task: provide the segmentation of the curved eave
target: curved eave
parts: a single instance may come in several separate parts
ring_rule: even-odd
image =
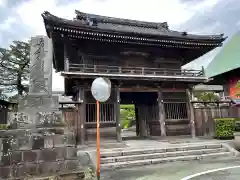
[[[190,35],[182,35],[180,32],[172,31],[170,33],[162,35],[162,34],[157,35],[155,34],[146,34],[134,32],[130,32],[106,29],[99,28],[94,26],[90,26],[85,24],[79,20],[69,20],[60,18],[53,15],[48,12],[44,12],[42,15],[47,33],[47,34],[50,38],[51,36],[50,32],[52,32],[54,28],[58,28],[66,33],[73,33],[78,34],[82,32],[83,33],[87,32],[90,36],[91,35],[101,36],[101,32],[104,37],[105,36],[115,38],[120,38],[141,41],[154,41],[160,43],[176,43],[180,44],[184,43],[188,45],[195,45],[212,46],[212,48],[223,45],[222,44],[222,42],[228,37],[223,37],[223,35],[217,36],[212,36]],[[109,33],[112,33],[112,35],[106,35]],[[104,33],[108,33],[107,34],[104,35]],[[127,36],[128,34],[132,36]],[[164,40],[161,39],[166,39]]]

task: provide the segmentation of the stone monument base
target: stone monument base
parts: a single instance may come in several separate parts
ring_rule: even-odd
[[[30,78],[29,91],[28,95],[20,99],[19,102],[18,112],[14,112],[9,114],[10,129],[0,131],[0,179],[28,179],[32,177],[39,177],[50,174],[55,174],[67,172],[80,171],[83,167],[77,157],[76,141],[74,132],[70,131],[65,123],[59,108],[58,96],[52,96],[52,63],[53,53],[52,40],[47,37],[41,36],[37,36],[32,38],[31,37],[30,52]]]
[[[1,149],[0,158],[0,179],[19,179],[34,176],[47,175],[53,173],[62,173],[70,171],[78,170],[78,171],[82,169],[81,164],[77,157],[77,153],[76,142],[74,134],[75,133],[71,133],[63,127],[51,127],[47,128],[35,128],[37,130],[27,129],[0,130],[0,145]]]
[[[42,112],[42,111],[27,113],[29,112],[10,112],[8,116],[9,121],[11,129],[34,129],[40,127],[58,127],[66,125],[64,119],[63,121],[62,112],[58,110],[57,111],[47,112]]]

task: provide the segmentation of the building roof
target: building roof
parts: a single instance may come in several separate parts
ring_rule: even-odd
[[[240,68],[240,32],[238,32],[224,45],[220,51],[210,63],[206,68],[205,71],[206,76],[210,77],[214,77],[219,76],[223,74],[237,69]]]
[[[223,86],[219,85],[210,85],[201,84],[194,86],[194,90],[197,91],[219,91],[217,92],[221,91],[219,92],[223,91]]]
[[[78,20],[89,21],[95,21],[95,22],[99,28],[108,29],[114,29],[118,28],[119,31],[131,31],[142,33],[165,33],[170,31],[168,27],[168,26],[167,22],[159,23],[148,22],[140,21],[125,19],[115,18],[104,16],[97,15],[84,13],[79,11],[76,11],[76,16]]]
[[[67,36],[71,38],[97,40],[110,42],[117,43],[129,43],[147,45],[159,45],[163,46],[188,48],[191,47],[195,48],[206,47],[212,49],[216,47],[221,46],[223,41],[226,39],[223,34],[217,35],[194,35],[183,32],[173,31],[168,28],[168,24],[166,22],[160,23],[147,22],[132,20],[116,18],[84,13],[76,10],[76,17],[74,20],[70,20],[57,17],[48,12],[44,12],[42,16],[44,20],[46,30],[49,37],[51,37],[51,32],[61,32],[62,36]]]

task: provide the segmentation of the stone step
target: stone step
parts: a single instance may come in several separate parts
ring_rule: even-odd
[[[147,165],[165,163],[169,162],[182,161],[189,161],[194,160],[209,159],[222,157],[227,156],[231,156],[231,153],[229,152],[220,152],[216,153],[207,154],[197,155],[180,156],[176,157],[168,157],[164,158],[150,159],[138,160],[134,161],[118,162],[103,164],[101,164],[101,169],[104,170],[116,169],[123,168],[127,168],[136,166],[140,166]]]
[[[101,164],[111,163],[118,162],[135,161],[147,159],[157,159],[171,157],[183,156],[196,155],[208,154],[221,152],[225,152],[228,151],[224,148],[218,148],[214,149],[203,149],[195,150],[181,151],[177,151],[160,153],[144,154],[132,155],[124,156],[112,157],[102,158],[101,160]]]
[[[198,144],[194,145],[189,145],[172,147],[162,148],[154,148],[136,149],[119,149],[108,151],[107,150],[102,152],[101,153],[101,158],[113,157],[124,156],[129,156],[141,154],[145,154],[162,153],[168,152],[185,151],[192,150],[207,149],[211,149],[222,148],[222,145],[220,144]]]

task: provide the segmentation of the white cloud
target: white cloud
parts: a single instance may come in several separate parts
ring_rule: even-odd
[[[16,12],[23,23],[31,29],[32,34],[28,35],[30,36],[46,34],[45,31],[41,15],[44,11],[48,11],[55,15],[65,18],[72,19],[75,15],[74,9],[76,9],[84,12],[116,17],[156,22],[162,22],[167,21],[171,27],[176,27],[180,24],[186,21],[192,17],[196,11],[201,12],[204,8],[213,6],[218,0],[206,0],[196,6],[190,8],[186,5],[179,2],[179,0],[103,0],[81,0],[71,3],[71,1],[66,5],[58,5],[58,0],[33,0],[23,3],[16,11]],[[63,90],[63,78],[57,74],[53,74],[53,90]],[[0,3],[4,0],[0,0]],[[22,37],[25,39],[28,37]]]
[[[58,73],[53,73],[52,82],[52,87],[53,91],[64,91],[64,78]]]
[[[194,10],[197,10],[204,13],[205,10],[211,11],[211,8],[219,2],[221,0],[204,0],[194,6],[193,7]]]
[[[16,22],[16,18],[14,17],[10,17],[8,18],[1,24],[0,25],[0,30],[6,30],[10,31],[12,29],[10,28],[13,23]]]
[[[211,32],[215,32],[215,34],[220,34],[225,31],[224,30],[222,27],[220,22],[216,21],[214,21],[216,22],[209,26],[203,26],[200,28],[195,28],[194,30],[194,28],[188,31],[190,33],[195,34],[199,34],[199,32],[202,34],[209,34],[209,32],[212,34]]]
[[[103,1],[95,0],[84,0],[67,5],[57,6],[57,0],[50,0],[46,1],[38,0],[31,0],[33,1],[24,3],[18,8],[17,12],[20,17],[24,23],[31,27],[34,33],[38,34],[45,33],[44,27],[42,21],[41,13],[46,10],[58,16],[71,19],[75,16],[74,11],[76,9],[86,12],[109,16],[125,18],[140,20],[160,22],[167,21],[171,24],[178,24],[187,20],[191,17],[191,13],[187,10],[185,5],[180,4],[177,0],[165,1],[167,0],[147,0],[149,1],[141,0],[123,0],[119,1],[113,0],[107,0]]]
[[[8,18],[0,24],[0,32],[6,30],[9,32],[14,31],[14,30],[15,29],[11,28],[11,26],[15,21],[16,23],[16,18],[12,17],[10,17]],[[1,43],[4,39],[4,33],[0,33],[0,41]],[[11,40],[10,39],[5,41],[9,41],[9,44]],[[1,0],[0,1],[0,6],[1,4]]]
[[[237,27],[240,27],[240,19],[236,24]]]
[[[6,2],[6,0],[0,0],[0,6],[5,6]]]

